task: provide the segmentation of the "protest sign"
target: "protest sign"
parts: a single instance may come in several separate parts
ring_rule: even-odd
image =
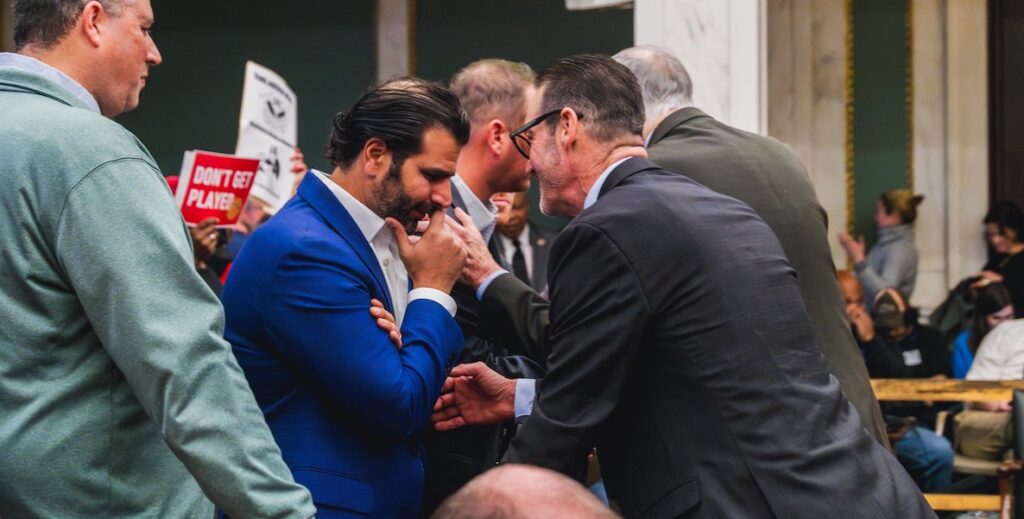
[[[187,224],[194,225],[210,217],[218,218],[217,228],[228,228],[233,226],[237,221],[253,186],[260,160],[202,151],[189,151],[185,153],[175,197]]]
[[[249,60],[246,65],[236,155],[257,157],[259,161],[259,170],[252,189],[252,196],[263,202],[268,212],[274,213],[291,197],[295,179],[290,170],[290,159],[297,144],[297,99],[283,78],[269,69]]]

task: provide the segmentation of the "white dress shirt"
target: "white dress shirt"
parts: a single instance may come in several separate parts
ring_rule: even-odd
[[[478,198],[464,181],[456,174],[451,178],[452,187],[457,190],[466,206],[466,211],[483,237],[485,244],[489,243],[491,237],[495,229],[495,220],[496,206],[489,200],[483,201]]]
[[[393,305],[392,309],[398,326],[401,327],[408,302],[419,299],[427,299],[442,305],[453,318],[458,307],[450,295],[434,288],[418,288],[410,291],[408,273],[399,255],[398,246],[393,234],[381,218],[328,177],[325,173],[315,170],[311,170],[336,197],[353,219],[374,252],[384,276]]]
[[[1017,319],[1001,323],[987,334],[981,343],[965,379],[970,380],[986,380],[991,381],[1024,379],[1024,319]]]

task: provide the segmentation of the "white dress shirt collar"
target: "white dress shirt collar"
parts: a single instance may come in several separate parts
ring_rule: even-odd
[[[43,62],[22,54],[12,53],[0,53],[0,67],[10,67],[37,75],[47,79],[61,86],[78,99],[91,111],[101,115],[99,106],[93,95],[72,78],[63,72]]]
[[[374,239],[381,231],[386,229],[385,221],[332,180],[324,173],[314,169],[314,173],[336,197],[353,219],[367,241],[372,243]]]
[[[496,209],[493,203],[489,200],[481,201],[463,180],[456,174],[451,178],[452,187],[458,190],[459,194],[466,206],[466,211],[472,220],[474,224],[480,231],[484,239],[484,243],[488,243],[494,231],[495,223],[495,215]]]
[[[458,308],[450,295],[439,290],[422,287],[410,291],[408,272],[400,257],[397,241],[382,219],[322,172],[312,169],[313,174],[329,189],[353,219],[373,251],[385,280],[389,295],[392,301],[392,311],[398,325],[402,325],[407,306],[413,301],[424,299],[434,301],[446,309],[453,318]]]
[[[608,166],[606,170],[600,175],[591,188],[584,201],[584,209],[586,209],[593,205],[597,200],[603,185],[612,171],[631,157],[626,157],[615,162]]]

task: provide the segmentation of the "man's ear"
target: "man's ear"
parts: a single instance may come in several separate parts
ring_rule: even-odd
[[[106,28],[105,23],[109,18],[102,5],[97,1],[94,0],[89,2],[84,6],[80,17],[73,30],[80,31],[93,47],[100,47]]]
[[[385,175],[390,166],[392,154],[382,139],[374,137],[367,140],[362,151],[362,158],[365,164],[364,168],[369,178],[373,179],[379,176]]]
[[[579,137],[579,133],[581,129],[579,119],[576,113],[571,108],[563,108],[559,116],[559,120],[556,132],[556,138],[561,140],[561,146],[567,150],[573,147]]]
[[[486,143],[489,150],[496,156],[500,156],[505,148],[511,141],[507,142],[501,137],[504,133],[508,132],[508,128],[506,124],[499,119],[493,119],[488,122],[485,130],[486,134]]]

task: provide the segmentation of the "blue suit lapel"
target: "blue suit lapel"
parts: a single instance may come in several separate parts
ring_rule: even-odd
[[[312,171],[305,176],[296,193],[313,207],[335,231],[339,236],[347,242],[357,254],[372,276],[388,310],[394,313],[394,304],[391,298],[384,275],[380,268],[378,260],[372,248],[351,216],[333,193],[325,186],[321,180],[314,177],[318,174]]]

